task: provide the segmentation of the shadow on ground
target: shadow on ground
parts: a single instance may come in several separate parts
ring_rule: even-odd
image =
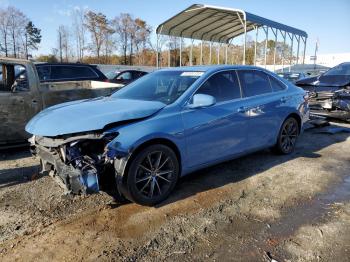
[[[231,183],[235,183],[265,171],[270,169],[273,167],[297,158],[317,158],[321,157],[319,151],[334,144],[344,142],[350,135],[349,133],[325,134],[319,134],[320,128],[311,128],[313,129],[306,130],[303,135],[299,138],[296,149],[291,155],[276,155],[270,150],[264,150],[236,159],[219,164],[193,173],[181,178],[175,190],[167,200],[161,203],[158,207],[172,203],[199,193],[221,187]]]

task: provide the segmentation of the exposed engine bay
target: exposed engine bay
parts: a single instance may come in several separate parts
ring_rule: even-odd
[[[31,148],[33,155],[38,155],[41,160],[42,172],[48,172],[50,176],[56,179],[59,183],[66,191],[66,193],[83,194],[98,192],[102,182],[108,187],[115,184],[115,170],[113,165],[114,160],[108,156],[107,144],[118,135],[116,133],[102,134],[95,134],[93,133],[74,136],[58,138],[53,138],[33,136],[29,141],[31,142]]]
[[[309,95],[310,99],[309,102],[311,113],[317,115],[335,118],[338,118],[344,120],[350,120],[350,91],[349,86],[348,88],[340,89],[336,91],[332,92],[310,92]]]

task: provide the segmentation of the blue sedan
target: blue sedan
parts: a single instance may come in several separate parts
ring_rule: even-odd
[[[115,185],[118,198],[125,198],[143,205],[154,205],[166,199],[174,188],[180,177],[199,169],[269,147],[282,154],[288,154],[293,151],[297,140],[309,115],[308,98],[306,92],[274,74],[258,67],[242,66],[205,66],[164,69],[151,73],[109,96],[60,104],[47,109],[35,116],[26,126],[26,130],[33,135],[31,139],[33,153],[40,157],[43,171],[49,172],[63,182],[67,191],[75,194],[94,192],[105,186]]]

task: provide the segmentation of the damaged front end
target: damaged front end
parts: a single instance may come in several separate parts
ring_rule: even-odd
[[[31,149],[32,153],[40,158],[42,168],[42,172],[48,172],[50,176],[56,179],[59,183],[66,191],[66,193],[81,194],[93,193],[99,191],[101,182],[107,185],[116,185],[110,181],[115,178],[113,163],[113,159],[108,154],[107,144],[116,137],[119,133],[109,133],[105,134],[89,133],[66,137],[54,137],[56,138],[34,136],[28,140],[31,142]]]
[[[334,92],[309,92],[310,99],[309,104],[311,113],[315,115],[328,117],[341,119],[344,120],[350,120],[350,89],[346,88],[345,89],[341,89]]]

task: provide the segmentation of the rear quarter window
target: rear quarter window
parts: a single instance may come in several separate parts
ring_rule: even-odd
[[[272,91],[272,90],[268,76],[266,73],[256,70],[237,70],[243,93],[245,97],[249,97],[264,94],[273,92]]]
[[[281,91],[286,89],[286,85],[284,84],[280,81],[271,76],[269,76],[270,81],[272,89],[274,92]]]
[[[37,69],[37,71],[39,78],[40,81],[50,80],[51,70],[50,66],[39,66],[35,69]]]

